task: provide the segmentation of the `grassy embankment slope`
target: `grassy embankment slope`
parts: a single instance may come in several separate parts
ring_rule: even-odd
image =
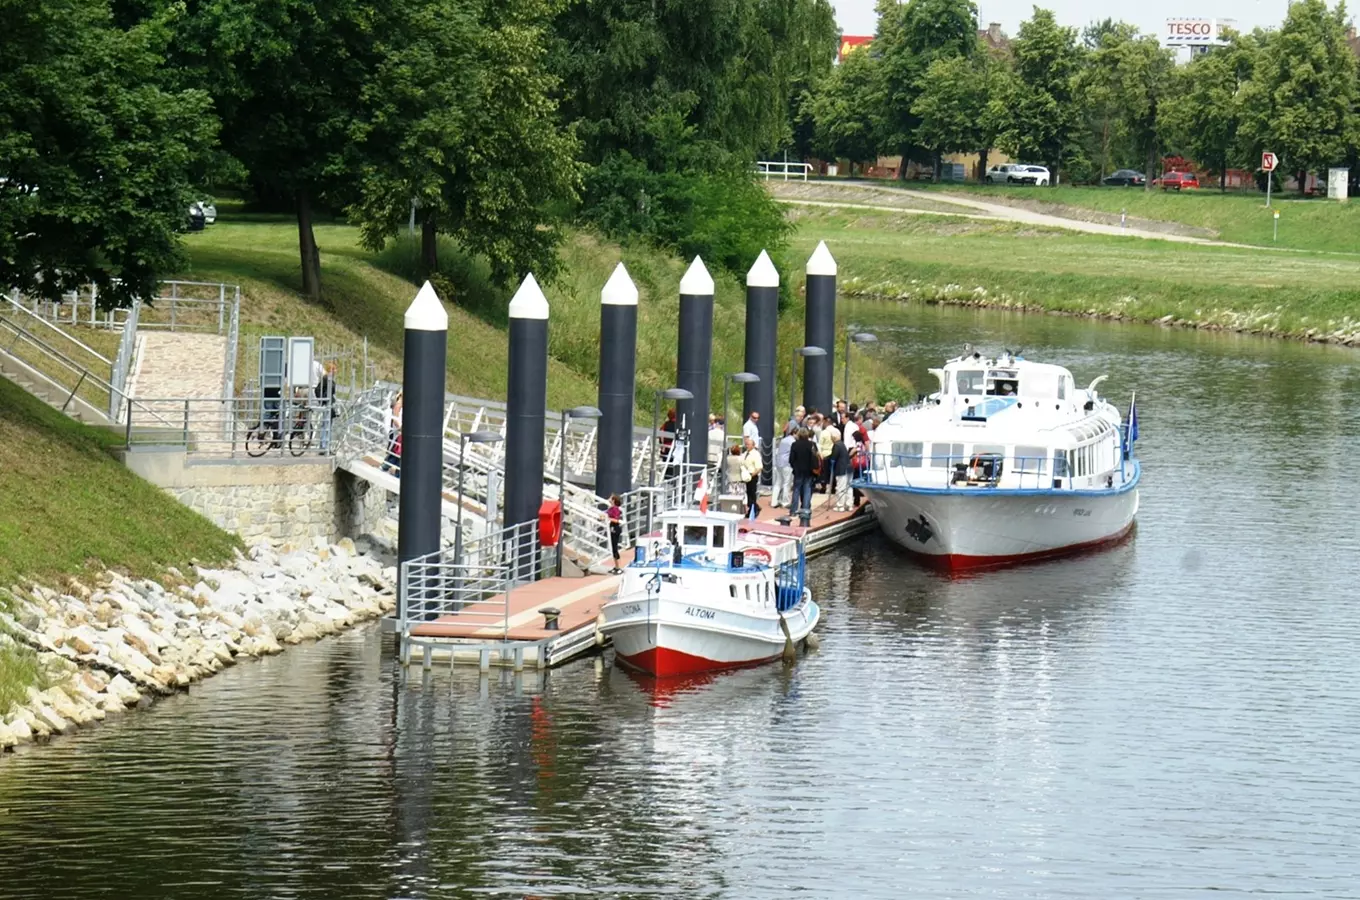
[[[845,291],[859,295],[895,299],[1033,309],[1146,321],[1158,320],[1292,337],[1341,340],[1360,332],[1360,254],[1276,251],[1205,246],[1157,240],[1085,234],[1001,221],[932,215],[792,207],[789,214],[800,223],[798,249],[809,249],[810,235],[825,236],[839,260]],[[1339,213],[1349,222],[1354,211]]]
[[[366,335],[381,377],[399,380],[403,313],[415,293],[413,247],[404,240],[375,255],[359,247],[357,229],[336,222],[317,226],[322,258],[324,303],[312,303],[301,297],[295,224],[286,217],[248,215],[226,212],[213,227],[187,238],[192,265],[181,277],[241,284],[243,291],[242,325],[246,341],[258,333],[314,335],[328,344],[355,345]],[[551,306],[548,405],[553,408],[597,402],[599,292],[616,264],[622,259],[640,290],[637,399],[638,422],[650,423],[654,391],[674,383],[678,285],[687,262],[642,246],[622,248],[588,232],[572,230],[562,250],[563,276],[544,288]],[[502,399],[506,391],[506,311],[511,291],[490,286],[485,269],[448,244],[441,245],[441,271],[455,292],[444,300],[451,317],[447,389],[464,395]],[[744,364],[744,287],[738,279],[715,272],[714,409],[722,404],[721,373],[740,371]],[[856,361],[854,393],[893,383],[904,397],[910,389],[903,377],[873,360]],[[803,305],[798,295],[780,317],[780,348],[801,345]],[[787,371],[781,371],[777,407],[787,401]],[[733,407],[740,413],[740,391],[733,391]]]
[[[167,566],[187,567],[191,558],[212,565],[227,561],[240,542],[129,471],[110,452],[120,441],[114,432],[84,426],[51,409],[6,380],[0,378],[0,585],[8,587],[30,579],[52,584],[66,576],[92,576],[110,568],[136,576],[158,576]],[[40,675],[35,657],[25,650],[0,645],[0,714]],[[7,602],[0,593],[0,608]]]
[[[1323,199],[1300,199],[1295,192],[1274,193],[1271,208],[1266,208],[1263,193],[1237,191],[1220,194],[1215,186],[1181,192],[1117,187],[1065,186],[1041,189],[998,185],[936,185],[909,183],[904,187],[926,189],[946,199],[950,194],[1018,206],[1064,217],[1093,219],[1118,224],[1121,211],[1130,216],[1130,227],[1138,225],[1134,220],[1176,223],[1204,231],[1204,236],[1219,240],[1281,249],[1360,254],[1360,202],[1340,203]],[[1278,242],[1273,239],[1273,214],[1277,209],[1280,213]]]

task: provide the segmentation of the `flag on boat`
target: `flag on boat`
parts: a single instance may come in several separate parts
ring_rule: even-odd
[[[1128,425],[1128,432],[1130,445],[1138,439],[1139,433],[1139,427],[1136,406],[1136,396],[1131,401]]]
[[[708,503],[708,496],[709,492],[706,468],[701,477],[697,488],[695,492],[695,499],[698,503],[700,512],[706,514]]]

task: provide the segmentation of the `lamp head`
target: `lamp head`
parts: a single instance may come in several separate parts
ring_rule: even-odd
[[[473,443],[495,443],[503,440],[504,436],[498,432],[489,430],[479,430],[470,432],[464,432],[459,436],[464,440]]]

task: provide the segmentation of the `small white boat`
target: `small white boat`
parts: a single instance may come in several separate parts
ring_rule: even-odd
[[[1097,394],[1102,375],[1080,390],[1068,370],[1059,366],[1028,361],[1007,351],[994,360],[972,351],[933,370],[941,389],[914,406],[898,410],[875,430],[870,450],[870,468],[854,485],[870,498],[885,535],[927,562],[948,571],[993,566],[1056,556],[1113,542],[1130,532],[1139,504],[1140,464],[1131,451],[1139,433],[1133,400],[1127,425],[1116,407]]]
[[[755,664],[775,659],[804,642],[820,620],[820,611],[805,583],[806,561],[801,530],[753,522],[734,514],[683,509],[660,516],[660,531],[646,537],[637,548],[635,559],[625,570],[618,593],[601,609],[599,631],[613,642],[618,660],[654,676],[686,675]]]

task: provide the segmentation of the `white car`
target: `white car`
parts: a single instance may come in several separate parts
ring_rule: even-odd
[[[204,218],[204,225],[211,225],[215,223],[217,216],[217,212],[214,201],[208,199],[191,202],[188,215],[192,218],[196,212],[201,212]]]
[[[1046,186],[1050,184],[1050,174],[1048,169],[1042,166],[1021,164],[1005,164],[990,167],[985,176],[986,183],[1024,184]]]

